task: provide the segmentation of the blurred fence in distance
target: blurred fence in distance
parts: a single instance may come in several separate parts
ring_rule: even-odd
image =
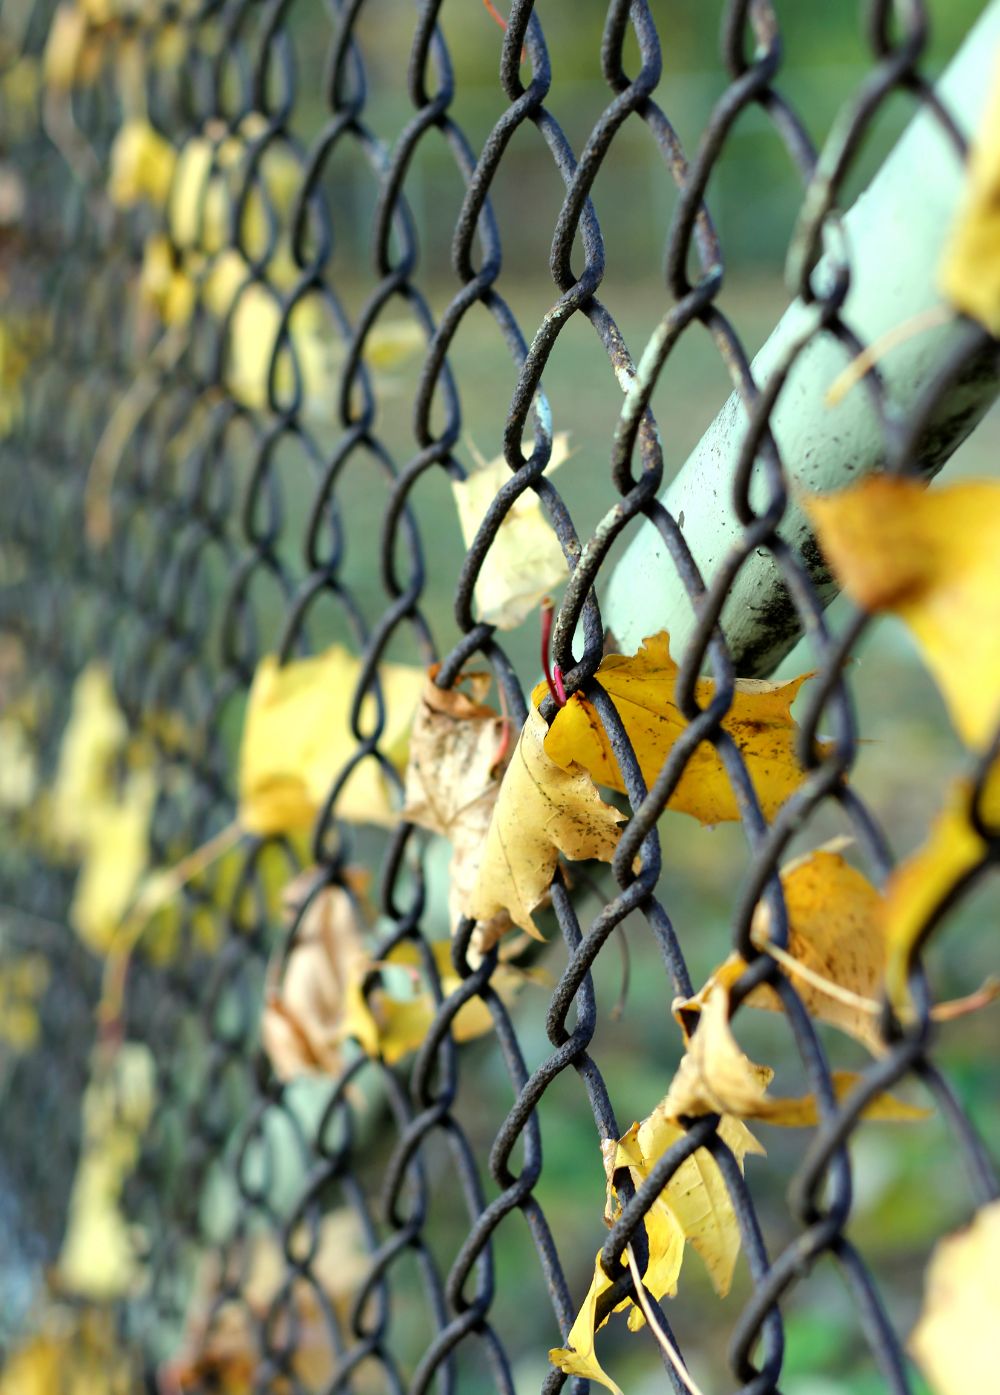
[[[785,1365],[811,1394],[850,1350],[854,1394],[921,1389],[904,1349],[914,1280],[868,1263],[851,1207],[869,1187],[854,1131],[863,1102],[912,1080],[935,1107],[955,1190],[925,1199],[937,1235],[997,1193],[966,1096],[938,1066],[932,991],[918,956],[911,974],[915,1019],[884,1018],[885,1045],[845,1104],[833,1096],[831,1047],[802,1010],[792,981],[748,939],[754,904],[766,897],[776,938],[784,919],[778,869],[790,853],[848,831],[872,881],[883,883],[893,863],[882,810],[851,781],[860,751],[847,656],[868,622],[847,612],[828,628],[809,573],[779,537],[784,476],[748,362],[783,301],[775,283],[799,214],[799,247],[852,198],[916,107],[930,110],[963,156],[932,83],[979,7],[904,2],[788,9],[760,0],[502,5],[505,31],[479,0],[3,0],[0,9],[0,817],[0,1339],[13,1380],[29,1353],[71,1392],[554,1391],[586,1385],[548,1365],[584,1298],[596,1247],[613,1282],[598,1315],[635,1291],[623,1252],[646,1247],[643,1219],[659,1189],[697,1148],[711,1152],[729,1189],[745,1257],[725,1305],[695,1278],[659,1316],[708,1389],[777,1392]],[[390,695],[372,711],[382,663],[434,664],[445,688],[468,667],[489,669],[516,726],[537,676],[538,618],[509,633],[478,620],[472,593],[490,543],[519,494],[535,488],[577,579],[557,616],[554,653],[569,687],[594,699],[628,786],[629,831],[612,869],[563,869],[553,886],[548,948],[528,954],[554,981],[509,1003],[493,986],[499,951],[475,955],[467,919],[454,935],[448,992],[429,944],[448,938],[435,841],[401,819],[388,827],[341,815],[349,785],[337,778],[308,839],[248,836],[186,883],[131,955],[102,918],[85,944],[70,924],[78,868],[56,836],[53,788],[80,675],[104,664],[125,729],[106,739],[147,808],[139,868],[174,868],[232,827],[242,710],[258,663],[346,646],[360,657],[347,770],[376,768],[400,794]],[[663,1094],[682,1048],[668,1009],[734,948],[749,959],[736,1001],[765,979],[779,985],[793,1031],[768,1027],[771,1055],[818,1097],[820,1124],[740,1171],[710,1116],[695,1122],[640,1194],[620,1175],[621,1217],[605,1232],[600,1140],[617,1138]],[[328,884],[374,907],[373,963],[412,942],[436,1011],[422,1048],[396,1064],[346,1051],[341,1076],[279,1081],[259,1043],[266,970],[304,920],[281,903],[284,886],[311,865]],[[696,736],[721,751],[745,824],[704,855],[662,816],[672,785],[647,789],[616,711],[592,678],[606,646],[597,596],[639,525],[660,530],[665,591],[686,588],[697,623],[677,683]],[[739,562],[771,552],[796,606],[817,677],[798,708],[806,779],[769,825],[722,722],[736,676],[716,622]],[[755,514],[745,478],[732,568],[701,579],[657,493],[732,389],[776,506]],[[478,452],[505,456],[515,483],[466,554],[450,491]],[[686,1387],[647,1330],[601,1340],[629,1392]],[[889,468],[919,474],[920,451],[872,380]],[[819,300],[815,334],[855,343],[840,314],[844,284],[811,289],[809,264],[794,290]],[[642,405],[624,396],[655,332],[673,342]],[[479,997],[495,1030],[460,1044],[449,1029],[461,1004]],[[111,882],[135,863],[134,828],[124,820],[106,834]],[[971,334],[933,391],[941,394],[985,349]],[[578,456],[543,480],[555,432],[570,429]],[[613,1003],[627,921],[633,984],[622,1014]],[[700,715],[688,681],[704,669],[716,678],[716,702]],[[86,1191],[88,1229],[66,1258],[67,1217]],[[740,245],[734,277],[722,288],[728,236]],[[88,821],[86,771],[76,787],[76,818]]]

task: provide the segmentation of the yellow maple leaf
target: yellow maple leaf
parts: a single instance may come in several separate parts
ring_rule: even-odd
[[[505,773],[491,819],[467,913],[485,923],[506,910],[513,922],[537,938],[543,939],[531,915],[548,894],[560,852],[572,860],[598,858],[610,862],[618,842],[623,815],[602,801],[588,773],[571,761],[559,765],[547,754],[547,727],[536,707],[532,707]]]
[[[97,954],[107,953],[133,901],[149,862],[149,834],[158,787],[151,771],[141,769],[130,772],[120,795],[94,804],[85,811],[87,826],[81,866],[69,912],[69,921],[84,942]]]
[[[730,1194],[716,1160],[708,1150],[699,1148],[680,1165],[644,1217],[649,1256],[643,1282],[656,1299],[675,1293],[687,1242],[698,1252],[720,1297],[728,1293],[740,1247],[740,1229]],[[634,1124],[619,1140],[607,1140],[603,1147],[607,1180],[606,1221],[611,1224],[620,1212],[613,1183],[616,1170],[627,1167],[637,1190],[666,1151],[685,1135],[682,1127],[666,1114],[664,1101],[643,1122]],[[618,1388],[601,1366],[595,1351],[596,1333],[608,1318],[595,1328],[597,1302],[610,1285],[597,1256],[591,1287],[574,1323],[565,1347],[550,1350],[549,1360],[564,1372],[596,1380],[615,1392]],[[742,1169],[746,1155],[765,1151],[741,1121],[723,1116],[717,1132]],[[614,1311],[629,1310],[628,1327],[634,1332],[646,1322],[640,1306],[627,1296]]]
[[[122,1187],[137,1163],[141,1141],[153,1111],[155,1070],[150,1050],[141,1043],[127,1042],[109,1060],[98,1057],[82,1101],[83,1143],[70,1200],[66,1230],[58,1262],[58,1281],[62,1290],[97,1302],[124,1296],[137,1276],[135,1248],[121,1206]]]
[[[673,700],[678,668],[670,656],[668,635],[664,631],[645,640],[635,656],[608,655],[595,673],[597,681],[611,697],[628,733],[647,784],[654,782],[671,748],[688,724]],[[721,724],[742,751],[765,817],[771,817],[805,777],[794,752],[798,728],[789,709],[808,674],[783,683],[737,679],[733,704]],[[545,742],[546,754],[561,767],[575,761],[599,784],[625,793],[624,781],[604,728],[588,700],[575,693],[556,714]],[[724,767],[711,744],[703,741],[689,759],[667,807],[690,814],[706,824],[740,819],[740,810]],[[695,693],[701,707],[708,707],[715,692],[714,680],[699,679]],[[539,702],[547,687],[539,685],[533,696]]]
[[[245,715],[239,760],[239,819],[246,831],[263,835],[288,833],[308,828],[315,820],[333,784],[359,745],[349,721],[362,662],[341,645],[334,645],[321,654],[279,665],[276,656],[264,657],[253,679]],[[388,663],[379,666],[379,678],[385,706],[385,725],[379,745],[386,761],[397,770],[405,765],[408,732],[425,679],[423,669]],[[336,805],[337,816],[352,822],[394,826],[400,814],[391,804],[387,778],[373,755],[356,766]],[[376,710],[376,698],[371,694],[361,703],[361,729],[372,729]]]
[[[789,927],[787,954],[781,962],[811,1017],[831,1023],[878,1054],[884,1047],[875,1016],[859,1003],[851,1003],[848,995],[871,1002],[880,995],[885,974],[886,954],[883,920],[883,897],[869,881],[837,852],[818,849],[788,864],[780,873]],[[777,1012],[785,1011],[777,992],[768,985],[760,985],[745,1000],[746,1005]],[[755,944],[765,949],[770,942],[767,903],[760,903],[750,932]],[[813,975],[835,989],[847,990],[840,998],[806,975]],[[806,973],[795,973],[798,964]]]
[[[948,300],[960,310],[978,320],[994,335],[1000,334],[1000,258],[996,255],[1000,241],[1000,80],[999,69],[989,90],[979,127],[971,144],[968,161],[966,192],[941,263],[939,277],[942,291]]]
[[[596,1354],[595,1345],[596,1332],[608,1319],[596,1326],[596,1306],[599,1299],[612,1284],[603,1271],[598,1254],[591,1286],[569,1333],[566,1347],[549,1350],[549,1361],[564,1373],[596,1381],[617,1395],[624,1395],[620,1388],[603,1369]]]
[[[661,1106],[664,1116],[672,1120],[717,1113],[789,1127],[812,1127],[819,1121],[819,1108],[813,1095],[792,1098],[771,1096],[768,1091],[774,1072],[768,1067],[752,1062],[741,1050],[729,1025],[729,989],[742,967],[732,963],[712,976],[697,996],[675,1003],[675,1012],[687,1035],[686,1050]],[[882,1093],[868,1104],[862,1116],[869,1119],[908,1121],[925,1119],[929,1112]],[[855,1072],[833,1072],[833,1086],[837,1099],[847,1095],[862,1078]]]
[[[176,163],[176,153],[171,143],[155,129],[145,117],[126,119],[117,132],[110,151],[109,196],[117,207],[130,208],[146,200],[156,208],[164,208],[169,196]]]
[[[998,1389],[996,1334],[997,1313],[1000,1309],[1000,1200],[980,1208],[969,1227],[938,1242],[928,1268],[924,1304],[920,1319],[909,1341],[910,1349],[936,1395],[966,1395],[972,1391],[985,1395]]]
[[[920,946],[936,912],[954,886],[986,857],[989,847],[969,821],[969,807],[973,792],[971,782],[962,778],[953,784],[944,810],[935,818],[926,842],[896,868],[887,885],[881,917],[887,952],[886,985],[890,998],[897,1007],[906,1001],[907,975],[912,956]],[[1000,825],[1000,763],[994,763],[988,774],[981,803],[982,812],[989,826]]]
[[[560,544],[542,510],[538,495],[530,487],[515,500],[505,515],[483,561],[474,589],[478,618],[503,630],[516,628],[568,574],[568,566]],[[512,478],[511,471],[503,455],[471,473],[465,480],[451,482],[465,547],[469,549],[500,488]],[[569,457],[568,433],[558,433],[553,437],[551,458],[546,468],[549,473]]]
[[[433,680],[437,667],[431,669],[414,720],[410,743],[402,817],[448,839],[452,848],[449,870],[449,906],[452,928],[468,913],[506,760],[502,748],[507,744],[506,723],[493,708],[480,701],[491,681],[488,675],[469,675],[470,695],[458,688],[440,689]],[[484,953],[509,929],[510,919],[504,910],[476,927],[476,947]]]
[[[62,735],[55,778],[51,791],[51,833],[58,847],[65,852],[77,852],[86,843],[92,810],[114,800],[116,763],[124,750],[128,734],[127,725],[115,698],[108,669],[98,663],[92,663],[82,670],[74,683],[69,720]]]
[[[1000,552],[1000,481],[965,481],[929,490],[910,479],[872,475],[847,491],[803,500],[816,528],[820,544],[847,595],[868,611],[891,611],[909,626],[943,695],[960,736],[971,748],[982,749],[991,741],[1000,715],[1000,648],[994,640],[1000,626],[1000,589],[996,584],[996,560]]]

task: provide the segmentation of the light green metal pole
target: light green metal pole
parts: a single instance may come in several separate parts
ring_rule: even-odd
[[[841,317],[865,344],[941,301],[936,286],[937,267],[963,188],[964,174],[956,153],[931,113],[922,112],[914,118],[872,182],[843,219],[853,276]],[[856,386],[836,408],[825,405],[826,392],[850,356],[828,333],[813,339],[794,366],[769,419],[793,497],[779,531],[807,566],[825,605],[837,591],[819,555],[795,493],[833,491],[880,467],[884,462],[885,437],[864,384]],[[661,498],[679,524],[707,583],[740,538],[741,528],[732,506],[733,479],[748,419],[734,393]],[[664,628],[670,632],[674,656],[680,658],[693,624],[693,610],[657,531],[645,521],[612,575],[603,604],[604,618],[624,652],[632,652],[643,638]],[[801,625],[770,553],[756,553],[745,563],[733,586],[721,620],[740,675],[770,673],[800,637]],[[1000,58],[1000,0],[991,0],[939,83],[939,94],[966,134],[975,130]],[[1000,388],[993,352],[973,362],[941,402],[921,441],[921,463],[929,476],[938,470],[983,416]],[[959,322],[924,331],[887,353],[879,364],[892,408],[905,418],[969,329]],[[808,331],[814,311],[795,301],[752,363],[755,382],[764,388],[794,342]],[[762,508],[765,493],[758,463],[750,499]]]

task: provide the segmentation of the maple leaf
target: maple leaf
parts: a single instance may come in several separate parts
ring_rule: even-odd
[[[116,134],[110,152],[109,197],[118,207],[130,208],[145,200],[159,209],[167,204],[176,163],[176,153],[171,143],[157,131],[146,118],[132,118],[125,121]]]
[[[568,574],[568,566],[560,544],[542,510],[539,495],[530,487],[512,503],[501,523],[480,568],[474,591],[478,618],[503,630],[516,628]],[[473,471],[464,481],[451,481],[465,548],[471,548],[480,527],[500,488],[513,477],[503,455]],[[553,437],[551,456],[545,472],[551,472],[569,457],[568,433],[558,433]],[[532,443],[526,443],[525,453],[530,455]]]
[[[590,1288],[569,1333],[566,1347],[550,1349],[549,1361],[564,1373],[596,1381],[617,1395],[624,1395],[620,1388],[603,1369],[596,1354],[595,1345],[596,1332],[608,1321],[607,1316],[601,1324],[596,1325],[596,1306],[599,1299],[611,1285],[601,1266],[598,1254]]]
[[[585,769],[571,761],[556,764],[547,753],[547,724],[534,706],[523,728],[505,774],[493,812],[468,913],[483,922],[506,910],[513,922],[538,939],[543,939],[531,915],[548,894],[560,852],[572,860],[598,858],[610,862],[616,848],[624,815],[602,801]]]
[[[892,611],[909,626],[946,702],[959,735],[970,746],[980,750],[992,739],[1000,714],[1000,648],[991,639],[1000,627],[1000,589],[996,584],[996,559],[1000,551],[1000,481],[969,481],[927,490],[911,479],[874,475],[837,494],[807,498],[802,503],[815,524],[820,545],[846,593],[866,611]]]
[[[367,1055],[393,1065],[422,1044],[437,1014],[437,1002],[423,975],[424,961],[420,948],[413,941],[396,944],[379,962],[372,959],[355,902],[344,887],[326,886],[308,903],[289,953],[275,959],[269,972],[262,1023],[262,1043],[278,1077],[287,1081],[303,1074],[337,1075],[342,1068],[344,1044],[352,1039]],[[474,997],[457,1011],[450,1028],[456,1042],[467,1042],[493,1029],[493,1018],[485,1002]],[[461,981],[452,964],[450,940],[429,945],[444,997],[458,989]],[[507,1002],[533,975],[509,965],[498,965],[491,977],[491,986]],[[317,872],[304,873],[289,888],[290,906],[312,884]]]
[[[920,1320],[910,1338],[909,1347],[936,1395],[967,1395],[968,1391],[988,1392],[997,1390],[996,1317],[1000,1307],[1000,1200],[980,1208],[969,1227],[938,1242],[927,1271],[925,1298]]]
[[[995,79],[990,85],[980,124],[969,150],[966,193],[943,257],[939,273],[942,292],[955,307],[981,322],[993,335],[1000,334],[1000,261],[996,254],[1000,238],[1000,84]]]
[[[428,680],[415,716],[411,733],[402,817],[449,840],[452,848],[449,870],[449,906],[452,928],[468,913],[506,760],[501,754],[507,725],[494,709],[481,701],[492,680],[485,674],[466,675],[471,692],[467,694],[457,687],[444,691],[433,680],[438,666],[429,671]],[[509,929],[510,921],[505,910],[477,926],[475,946],[484,953]]]
[[[935,913],[953,887],[988,855],[988,846],[968,819],[973,790],[970,780],[962,779],[953,782],[944,810],[934,820],[927,841],[895,869],[888,883],[880,916],[887,952],[886,985],[891,1001],[898,1007],[905,1003],[908,971],[912,956],[922,942]],[[1000,822],[1000,762],[995,762],[988,771],[980,806],[987,824],[996,827]]]
[[[157,796],[157,786],[152,772],[139,769],[129,773],[120,794],[93,805],[86,811],[87,827],[80,870],[69,912],[69,921],[80,937],[96,954],[106,954],[136,895],[148,866],[150,829]]]
[[[350,721],[361,661],[336,644],[319,655],[279,665],[275,656],[264,657],[255,674],[246,708],[239,760],[239,818],[245,830],[262,835],[290,833],[308,828],[315,820],[333,784],[359,745]],[[404,764],[410,723],[425,682],[420,669],[389,663],[379,666],[379,678],[385,706],[385,725],[379,745],[386,761],[399,770]],[[385,774],[374,756],[356,766],[336,805],[337,816],[351,822],[394,826],[399,816],[390,801]],[[361,728],[371,730],[377,703],[371,693],[361,702]]]
[[[729,1025],[729,991],[742,966],[732,963],[716,972],[696,996],[674,1003],[674,1011],[686,1034],[686,1050],[661,1106],[665,1117],[675,1120],[717,1113],[789,1127],[814,1126],[819,1120],[819,1109],[814,1097],[789,1098],[772,1096],[767,1092],[774,1073],[769,1067],[752,1062],[741,1050]],[[907,1121],[927,1118],[928,1112],[883,1093],[866,1105],[862,1118]],[[862,1078],[854,1072],[832,1072],[833,1089],[838,1099],[849,1093]]]
[[[787,950],[780,960],[811,1017],[825,1021],[856,1038],[876,1054],[885,1049],[875,1016],[859,1002],[851,1003],[850,997],[870,1002],[880,995],[885,973],[886,953],[883,925],[883,897],[861,872],[852,867],[839,853],[820,848],[788,864],[780,873],[789,929]],[[777,1012],[785,1012],[779,996],[769,984],[756,987],[745,1000],[745,1005]],[[755,944],[766,949],[770,943],[768,907],[765,903],[759,904],[750,933]],[[826,990],[825,984],[845,991],[842,996]],[[745,963],[736,956],[733,961],[742,969]]]
[[[55,777],[50,793],[51,834],[60,851],[72,853],[79,851],[87,842],[92,810],[115,800],[116,763],[124,751],[128,735],[127,723],[116,702],[108,669],[98,663],[92,663],[82,670],[74,682],[69,720],[62,734]]]
[[[154,1102],[154,1062],[147,1046],[128,1041],[109,1058],[98,1057],[82,1101],[83,1144],[71,1195],[66,1230],[58,1262],[58,1281],[64,1291],[97,1301],[120,1297],[130,1289],[137,1275],[135,1249],[121,1207],[122,1187],[137,1163],[142,1136],[151,1118]]]
[[[656,779],[672,746],[689,724],[673,700],[678,668],[670,655],[668,635],[664,631],[645,640],[635,656],[607,655],[594,676],[611,697],[628,734],[647,785]],[[733,703],[721,725],[734,740],[745,760],[765,817],[770,818],[805,778],[795,754],[797,727],[789,709],[808,674],[783,683],[737,679]],[[578,692],[557,712],[545,741],[546,754],[560,767],[575,762],[589,772],[597,783],[625,794],[624,781],[604,727],[591,704]],[[711,744],[703,741],[691,755],[667,807],[690,814],[707,825],[741,818],[739,807],[722,763]],[[696,695],[700,707],[708,707],[715,693],[714,681],[705,677],[697,682]],[[537,703],[545,693],[546,685],[539,685],[532,696]]]

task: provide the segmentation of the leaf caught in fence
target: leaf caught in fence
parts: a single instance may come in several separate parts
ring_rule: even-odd
[[[478,618],[503,630],[516,628],[568,574],[568,566],[560,544],[543,511],[538,495],[530,488],[518,496],[506,512],[480,568],[474,589]],[[451,482],[465,548],[470,548],[499,489],[513,477],[505,458],[501,456],[471,473],[465,480]],[[553,436],[551,457],[545,471],[552,472],[570,456],[567,432]]]
[[[400,942],[378,961],[373,960],[357,905],[344,886],[325,886],[308,904],[288,954],[276,958],[269,972],[261,1030],[262,1042],[278,1078],[290,1080],[302,1075],[337,1075],[342,1067],[344,1045],[351,1040],[368,1055],[392,1065],[423,1045],[439,1006],[428,982],[424,955],[416,942]],[[493,1018],[487,1005],[476,996],[461,1006],[451,1021],[451,1034],[456,1042],[466,1042],[493,1030]],[[456,991],[461,981],[451,962],[451,941],[437,941],[428,945],[444,998]],[[508,1002],[533,975],[510,965],[499,965],[491,976],[490,987]],[[289,887],[289,906],[306,894],[317,873],[306,872]]]
[[[967,166],[967,185],[964,200],[954,224],[939,271],[941,289],[952,305],[980,322],[994,335],[1000,334],[1000,258],[996,255],[1000,241],[1000,83],[994,78],[987,91],[986,101],[978,129],[971,143]]]
[[[315,657],[292,660],[281,667],[274,655],[263,658],[254,677],[245,714],[239,761],[239,818],[246,831],[262,835],[285,834],[310,827],[338,777],[359,745],[349,720],[362,664],[342,646],[335,645]],[[408,730],[425,681],[423,670],[390,663],[379,665],[378,676],[384,704],[385,723],[379,743],[383,763],[373,754],[356,765],[336,804],[336,815],[348,821],[392,826],[399,817],[391,802],[386,768],[399,770],[405,765]],[[371,693],[361,702],[361,728],[372,730],[377,709],[375,696]]]
[[[1000,713],[1000,649],[993,639],[1000,628],[1000,591],[996,584],[996,560],[1000,552],[1000,482],[989,480],[960,482],[929,490],[910,479],[873,475],[846,491],[804,500],[824,552],[846,593],[867,611],[892,611],[909,626],[946,702],[959,735],[972,749],[983,749],[992,738]]]
[[[445,691],[433,682],[436,668],[432,668],[415,717],[411,735],[402,817],[448,839],[452,848],[449,870],[449,906],[452,928],[469,910],[489,827],[507,760],[508,722],[481,700],[491,683],[488,675],[468,675],[465,680],[471,688],[468,694],[457,687]],[[484,953],[509,929],[510,919],[503,910],[476,928],[476,947]]]
[[[92,663],[82,670],[74,683],[69,720],[62,734],[55,777],[50,793],[51,834],[61,853],[74,855],[86,845],[92,810],[114,801],[116,786],[116,764],[125,749],[128,735],[127,724],[115,698],[109,673],[102,664]]]
[[[58,1262],[58,1282],[63,1291],[97,1302],[125,1296],[138,1275],[136,1252],[121,1206],[122,1187],[138,1161],[141,1140],[153,1114],[155,1073],[152,1055],[144,1044],[128,1041],[109,1058],[98,1056],[82,1102],[83,1144],[71,1195],[66,1230]]]
[[[967,1395],[970,1391],[994,1393],[997,1389],[996,1321],[1000,1305],[1000,1200],[980,1208],[970,1226],[938,1242],[927,1270],[925,1296],[921,1317],[910,1338],[909,1347],[936,1395]]]
[[[986,857],[989,847],[968,819],[973,789],[970,781],[963,779],[953,783],[944,809],[934,820],[927,841],[895,870],[888,883],[882,914],[882,926],[887,950],[886,985],[892,1002],[899,1008],[906,1002],[908,970],[913,954],[919,947],[937,911],[954,886]],[[983,790],[981,809],[988,825],[1000,827],[1000,762],[990,768]]]
[[[159,209],[166,207],[174,174],[177,156],[172,144],[159,133],[145,117],[127,119],[118,130],[111,147],[108,192],[112,202],[120,208],[131,208],[144,201]]]
[[[814,1095],[790,1098],[769,1095],[768,1089],[774,1073],[769,1067],[752,1062],[740,1048],[729,1025],[729,990],[742,968],[738,963],[731,963],[711,977],[703,989],[692,998],[676,1002],[673,1008],[687,1035],[686,1050],[662,1104],[664,1115],[675,1120],[716,1113],[789,1127],[813,1127],[821,1116]],[[910,1121],[927,1118],[928,1112],[883,1093],[866,1106],[862,1117],[881,1120]],[[836,1097],[847,1095],[862,1078],[852,1072],[832,1072]]]
[[[549,1361],[564,1373],[598,1382],[616,1395],[623,1395],[621,1389],[605,1372],[596,1354],[595,1345],[596,1331],[606,1323],[607,1318],[598,1326],[596,1322],[596,1303],[612,1284],[603,1271],[598,1254],[591,1286],[569,1333],[566,1347],[550,1349]]]
[[[583,768],[571,761],[557,765],[546,752],[546,735],[549,729],[537,708],[532,707],[505,773],[492,815],[476,883],[470,899],[469,914],[486,923],[506,910],[513,922],[536,938],[543,938],[531,916],[548,894],[560,852],[570,859],[598,858],[608,862],[613,857],[624,815],[602,801],[590,777]]]
[[[689,724],[673,700],[678,669],[670,655],[668,635],[664,631],[645,640],[635,656],[607,655],[594,676],[613,701],[634,748],[647,786],[653,783],[672,747]],[[808,674],[780,684],[754,680],[737,680],[732,704],[721,726],[737,744],[745,760],[765,817],[770,818],[805,778],[794,751],[798,729],[789,709]],[[544,744],[547,755],[560,767],[575,761],[590,773],[596,783],[625,793],[624,781],[604,727],[589,701],[575,693],[556,715]],[[730,781],[713,746],[703,741],[689,758],[667,807],[690,814],[707,825],[740,818],[740,811]],[[703,709],[711,703],[716,686],[710,678],[699,679],[695,695]],[[538,685],[533,696],[539,702],[546,688]]]
[[[867,879],[838,853],[820,848],[787,865],[780,874],[789,927],[787,955],[781,962],[811,1017],[826,1022],[856,1038],[876,1054],[884,1048],[876,1017],[859,1002],[851,1002],[851,997],[870,1003],[880,995],[885,972],[886,956],[882,916],[883,898]],[[784,1009],[777,992],[768,985],[760,985],[745,1000],[746,1005],[783,1013]],[[764,949],[770,942],[767,903],[760,903],[750,932],[755,944]],[[834,991],[826,990],[814,980],[820,979]],[[796,974],[795,965],[800,965],[806,974]]]

